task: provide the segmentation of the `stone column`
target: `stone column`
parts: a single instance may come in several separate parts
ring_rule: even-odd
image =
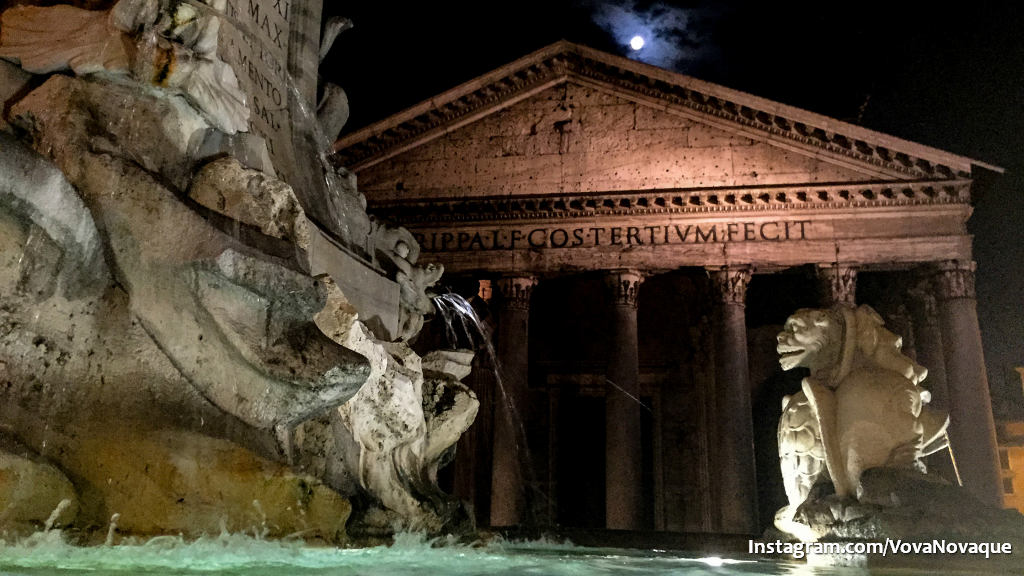
[[[490,524],[490,496],[493,447],[493,433],[494,399],[497,394],[493,362],[490,354],[480,351],[474,356],[471,374],[462,381],[473,390],[479,402],[479,410],[473,424],[459,439],[455,462],[453,495],[465,502],[472,503],[476,522],[480,525]],[[491,304],[491,279],[479,279],[477,297],[484,301],[489,309]],[[485,325],[480,327],[488,338],[493,334],[494,319],[485,313],[483,320]]]
[[[908,291],[906,300],[911,316],[916,356],[915,361],[927,368],[928,374],[922,384],[931,394],[930,408],[949,414],[949,398],[942,336],[938,320],[938,308],[930,280],[926,278]],[[950,457],[950,451],[945,450],[930,456],[926,459],[929,473],[936,473],[951,482],[957,481]]]
[[[938,303],[939,324],[942,334],[949,398],[951,443],[964,486],[983,502],[998,507],[1002,507],[1002,489],[995,428],[977,315],[974,282],[975,264],[971,262],[950,261],[938,264],[935,279]]]
[[[938,305],[930,283],[925,281],[910,289],[907,301],[909,305],[912,318],[916,357],[918,363],[928,369],[928,374],[923,384],[932,394],[931,406],[948,412],[949,400],[945,361],[943,349],[943,340],[938,321]]]
[[[716,413],[713,420],[715,424],[712,449],[716,466],[714,473],[715,499],[719,507],[719,531],[726,533],[754,534],[758,530],[756,479],[745,314],[745,295],[752,271],[747,267],[728,267],[711,271],[715,307],[713,317],[713,330],[715,378],[714,404]]]
[[[831,263],[832,264],[820,264],[816,266],[819,295],[822,306],[829,307],[839,304],[844,304],[855,307],[857,268],[850,266]]]
[[[498,305],[497,353],[499,366],[499,383],[498,400],[495,404],[490,525],[498,527],[522,524],[525,508],[525,492],[523,459],[526,453],[525,436],[522,430],[528,387],[528,328],[530,295],[537,280],[531,277],[505,277],[493,283],[500,297]]]
[[[641,407],[639,401],[639,373],[637,317],[637,296],[643,277],[638,271],[611,271],[605,278],[611,299],[611,337],[606,372],[606,528],[611,529],[636,530],[642,529],[643,500],[642,479]]]
[[[891,301],[883,304],[883,309],[879,311],[883,318],[887,329],[901,338],[901,349],[904,354],[917,362],[916,340],[912,327],[912,321],[907,306],[899,296],[894,296]]]

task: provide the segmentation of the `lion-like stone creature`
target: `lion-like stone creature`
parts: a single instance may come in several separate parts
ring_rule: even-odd
[[[901,353],[902,339],[884,328],[882,318],[868,306],[852,307],[839,305],[827,310],[800,309],[788,319],[783,330],[777,337],[780,366],[785,370],[801,367],[809,369],[810,375],[802,380],[802,391],[784,398],[778,433],[780,461],[789,505],[777,512],[776,527],[805,539],[814,537],[805,526],[793,521],[797,508],[808,499],[815,485],[830,480],[839,498],[860,498],[860,477],[865,470],[878,467],[924,468],[920,458],[949,446],[946,431],[949,417],[927,408],[931,393],[920,386],[928,371]]]

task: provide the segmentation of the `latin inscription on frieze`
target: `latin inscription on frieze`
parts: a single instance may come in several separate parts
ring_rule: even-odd
[[[713,243],[756,242],[780,242],[805,240],[814,238],[814,223],[810,220],[782,220],[778,221],[760,221],[646,225],[629,226],[508,227],[454,231],[450,230],[415,231],[414,235],[423,249],[430,252],[473,251],[529,249],[592,248],[606,246],[619,246],[626,247]]]

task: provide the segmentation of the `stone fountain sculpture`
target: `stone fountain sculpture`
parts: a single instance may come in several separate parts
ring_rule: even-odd
[[[902,338],[885,329],[883,320],[870,306],[838,306],[821,310],[802,309],[790,316],[777,339],[780,366],[786,371],[800,367],[810,370],[797,393],[785,397],[778,430],[779,456],[788,504],[777,512],[774,525],[783,532],[804,542],[825,539],[929,538],[967,535],[986,540],[1000,532],[1016,541],[1021,537],[1019,519],[1009,518],[999,510],[985,510],[957,486],[928,474],[921,458],[948,448],[948,415],[929,407],[930,393],[921,386],[928,372],[901,352]]]
[[[447,530],[465,518],[456,502],[437,488],[436,473],[476,414],[477,400],[462,383],[472,357],[458,351],[439,351],[421,358],[408,347],[429,311],[427,290],[440,276],[440,267],[416,266],[419,249],[409,232],[370,220],[352,175],[317,160],[326,149],[317,116],[336,134],[347,115],[344,93],[331,87],[318,115],[312,115],[316,57],[330,48],[318,45],[319,3],[274,13],[279,3],[255,1],[273,37],[260,37],[260,22],[245,22],[228,1],[120,0],[101,12],[67,6],[10,8],[0,16],[0,282],[0,470],[37,471],[1,475],[0,495],[49,486],[47,493],[0,503],[0,527],[23,529],[49,524],[101,531],[115,512],[122,533],[199,535],[225,529],[343,539],[352,502],[361,527],[379,532],[400,528]],[[62,472],[67,481],[32,482]],[[61,510],[51,518],[40,518],[44,508]],[[274,93],[284,101],[268,112]]]

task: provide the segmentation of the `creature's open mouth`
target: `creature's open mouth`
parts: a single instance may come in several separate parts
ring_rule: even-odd
[[[794,346],[783,344],[779,344],[777,347],[777,352],[780,356],[782,358],[796,357],[806,352],[806,349],[802,347]]]
[[[803,360],[807,353],[807,349],[803,347],[780,343],[777,345],[777,352],[779,355],[779,363],[783,370],[789,370],[799,365]]]

